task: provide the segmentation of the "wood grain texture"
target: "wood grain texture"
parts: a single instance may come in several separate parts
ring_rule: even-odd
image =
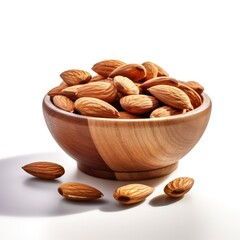
[[[205,94],[203,94],[203,104],[199,107],[187,113],[163,118],[145,119],[114,119],[87,117],[82,116],[72,113],[68,113],[56,108],[51,102],[50,98],[46,95],[43,101],[43,112],[48,127],[53,137],[63,150],[78,162],[78,168],[87,174],[104,178],[122,180],[139,180],[158,177],[168,174],[176,169],[179,160],[183,158],[197,143],[206,129],[211,113],[211,99]]]

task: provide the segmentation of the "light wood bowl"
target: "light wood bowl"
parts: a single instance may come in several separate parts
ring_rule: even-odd
[[[88,117],[73,113],[69,113],[54,106],[49,96],[46,95],[43,100],[43,112],[47,126],[53,137],[62,149],[71,157],[77,161],[78,168],[83,172],[96,177],[120,180],[141,180],[159,177],[169,174],[177,168],[179,160],[185,156],[198,142],[206,129],[211,113],[211,101],[208,95],[203,92],[203,104],[199,107],[189,112],[169,117],[159,118],[133,119],[116,119]]]

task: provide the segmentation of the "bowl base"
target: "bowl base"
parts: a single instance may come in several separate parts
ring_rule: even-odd
[[[91,168],[81,165],[83,164],[78,164],[78,166],[79,170],[89,175],[100,178],[115,180],[124,181],[143,180],[145,180],[164,176],[169,174],[175,170],[176,170],[178,166],[178,162],[175,163],[171,165],[156,169],[147,171],[125,172],[119,172],[107,171],[96,169]]]

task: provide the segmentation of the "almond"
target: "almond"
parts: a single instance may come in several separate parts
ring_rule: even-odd
[[[130,79],[135,82],[137,82],[142,79],[146,76],[146,70],[142,65],[138,64],[125,64],[120,66],[114,70],[112,72],[109,76],[110,77],[114,78],[114,77],[119,75],[120,76],[128,77]]]
[[[157,77],[158,75],[158,77],[163,76],[169,76],[169,74],[161,67],[155,63],[153,63],[157,69],[158,71]]]
[[[107,78],[100,75],[96,75],[91,78],[90,82],[100,81],[105,79]]]
[[[166,106],[162,106],[158,108],[157,108],[151,112],[150,117],[150,118],[154,118],[165,117],[171,116],[183,113],[183,110],[172,108],[174,107]]]
[[[82,83],[86,83],[86,82],[90,81],[91,77],[91,74],[88,72],[83,70],[73,69],[71,70],[67,70],[61,73],[60,76],[63,80],[65,82],[69,85],[74,85]]]
[[[168,196],[176,198],[182,197],[188,192],[189,192],[192,187],[194,183],[194,179],[193,178],[185,177],[180,177],[178,178],[177,178],[168,183],[164,188],[164,191]]]
[[[70,86],[63,89],[62,89],[61,93],[65,96],[70,98],[71,99],[75,100],[79,97],[77,97],[78,90],[77,90],[81,85],[82,84],[78,84],[76,85]]]
[[[22,169],[31,175],[41,179],[48,180],[53,180],[62,176],[65,172],[64,168],[60,165],[56,163],[50,162],[40,161],[38,162],[33,162],[26,165],[22,167]]]
[[[154,96],[158,99],[165,104],[174,108],[181,109],[188,109],[192,110],[194,108],[193,107],[190,100],[188,96],[185,92],[178,88],[173,86],[167,85],[158,85],[148,88],[148,91]]]
[[[94,64],[92,68],[93,71],[100,75],[104,77],[108,77],[112,71],[120,66],[125,64],[125,63],[119,60],[104,60]]]
[[[141,87],[141,88],[145,89],[149,88],[153,86],[160,85],[165,85],[176,86],[176,88],[179,84],[179,82],[175,79],[171,77],[164,76],[162,77],[158,77],[150,79],[144,82],[140,85]]]
[[[180,83],[178,87],[180,89],[185,92],[188,96],[190,100],[193,107],[194,108],[195,108],[199,107],[202,103],[202,99],[198,93],[190,87],[184,84],[185,83]]]
[[[75,101],[75,108],[80,114],[88,116],[98,117],[113,118],[117,118],[119,117],[119,113],[117,109],[110,104],[102,100],[96,98],[88,97],[81,97]]]
[[[61,95],[62,93],[62,91],[63,89],[68,87],[69,85],[63,81],[62,82],[59,86],[57,86],[55,87],[50,90],[49,90],[47,94],[52,97],[56,95]]]
[[[98,98],[107,102],[110,103],[115,101],[118,95],[118,92],[116,88],[112,82],[108,81],[97,81],[95,82],[91,82],[84,84],[78,86],[76,90],[76,94],[75,94],[77,98],[84,97],[89,97]]]
[[[150,62],[151,61],[147,61],[143,63],[142,64],[146,70],[146,75],[144,79],[144,81],[147,80],[157,77],[158,73],[158,70],[154,63]]]
[[[74,112],[75,107],[74,106],[74,102],[72,100],[65,96],[61,95],[57,95],[53,97],[53,102],[55,106],[63,110],[70,112]]]
[[[151,187],[143,184],[127,184],[129,185],[122,186],[116,189],[113,195],[114,198],[119,202],[123,204],[132,204],[140,202],[145,200],[154,190],[155,189]]]
[[[159,102],[155,97],[147,95],[141,94],[137,95],[129,95],[125,96],[120,99],[120,104],[124,110],[130,113],[135,114],[142,114],[150,112],[156,108],[159,107]]]
[[[120,114],[119,118],[122,119],[139,119],[139,115],[132,114],[128,112],[124,111],[120,111],[119,114]]]
[[[89,185],[77,182],[65,182],[58,187],[58,191],[60,195],[69,200],[80,201],[92,200],[97,199],[103,197],[103,193],[97,189]]]
[[[204,87],[199,83],[195,81],[186,81],[185,84],[186,85],[190,87],[196,91],[200,96],[204,90]]]
[[[135,83],[131,80],[129,78],[120,76],[115,76],[113,80],[115,86],[120,93],[124,95],[129,95],[134,94],[132,95],[139,94],[139,89]]]

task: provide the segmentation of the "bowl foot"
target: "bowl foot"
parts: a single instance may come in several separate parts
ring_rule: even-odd
[[[156,169],[147,171],[125,172],[119,172],[107,171],[96,169],[91,168],[81,165],[83,164],[78,164],[78,166],[79,170],[89,175],[100,178],[115,180],[126,181],[141,180],[145,180],[164,176],[169,174],[175,170],[176,170],[178,166],[178,162],[171,164],[171,165]]]

